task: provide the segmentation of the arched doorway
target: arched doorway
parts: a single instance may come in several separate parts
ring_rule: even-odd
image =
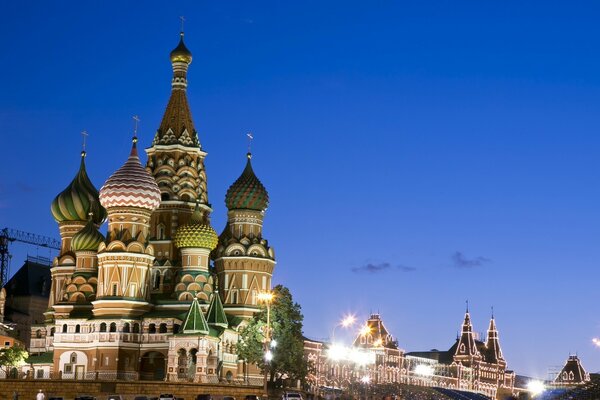
[[[189,351],[188,360],[188,379],[193,380],[195,376],[196,372],[197,356],[198,349],[192,349]]]
[[[165,356],[161,353],[152,351],[146,353],[141,357],[140,372],[140,380],[158,380],[162,381],[165,377]]]

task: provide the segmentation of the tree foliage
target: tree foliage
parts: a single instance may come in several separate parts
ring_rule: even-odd
[[[0,350],[0,367],[6,368],[6,373],[8,377],[10,371],[13,367],[17,367],[25,364],[25,360],[27,359],[29,355],[27,351],[22,347],[16,345],[11,347]]]
[[[288,378],[304,380],[308,370],[308,366],[303,354],[304,340],[302,332],[303,317],[300,305],[294,302],[288,288],[278,284],[273,290],[274,297],[270,309],[271,338],[277,342],[276,348],[272,348],[273,358],[269,363],[268,367],[271,383],[275,380]],[[267,318],[267,308],[263,304],[263,310],[257,314],[240,332],[240,340],[237,347],[237,353],[240,358],[250,363],[256,364],[264,371],[265,366],[264,353],[265,330]]]

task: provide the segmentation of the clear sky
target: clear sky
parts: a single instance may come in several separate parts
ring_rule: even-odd
[[[57,237],[58,231],[49,211],[50,202],[70,181],[78,168],[82,129],[89,131],[87,167],[97,188],[123,163],[129,151],[133,114],[139,114],[141,146],[149,146],[168,100],[171,74],[168,52],[178,44],[179,15],[186,15],[186,42],[194,57],[189,73],[189,100],[206,157],[213,226],[220,232],[225,222],[224,193],[244,168],[247,131],[254,131],[253,161],[256,172],[270,192],[271,204],[265,219],[265,235],[276,250],[278,264],[274,280],[289,287],[305,313],[305,334],[316,339],[327,337],[342,314],[352,311],[362,318],[378,311],[402,348],[408,351],[450,348],[459,329],[468,298],[476,331],[485,332],[493,305],[508,367],[544,378],[549,366],[562,365],[569,354],[577,352],[589,372],[600,371],[600,351],[591,341],[600,334],[599,296],[600,266],[600,9],[597,2],[403,2],[399,1],[145,2],[52,2],[4,1],[0,6],[0,126],[2,165],[0,180],[0,225]],[[37,249],[14,244],[13,269]]]

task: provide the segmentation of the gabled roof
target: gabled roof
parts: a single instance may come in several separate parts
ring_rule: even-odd
[[[219,326],[225,328],[229,326],[228,320],[223,307],[218,291],[215,291],[212,297],[213,297],[208,310],[207,317],[207,321],[209,325],[214,326]]]
[[[461,335],[457,344],[455,356],[460,358],[465,357],[480,357],[481,355],[477,346],[475,338],[473,332],[473,328],[471,323],[470,316],[469,312],[467,311],[463,322],[462,327]]]
[[[567,360],[563,368],[554,381],[555,383],[566,384],[581,384],[586,382],[590,380],[589,374],[585,370],[582,366],[580,361],[577,355],[571,355]]]
[[[397,349],[397,343],[394,341],[392,336],[384,325],[382,320],[379,314],[371,314],[370,318],[367,320],[365,325],[369,328],[368,338],[370,337],[371,341],[367,340],[367,344],[361,343],[361,334],[356,338],[353,345],[356,346],[367,347],[376,346],[393,349]]]
[[[206,320],[198,302],[197,298],[194,299],[185,318],[182,330],[180,331],[184,334],[202,334],[206,335],[209,334],[209,328]]]

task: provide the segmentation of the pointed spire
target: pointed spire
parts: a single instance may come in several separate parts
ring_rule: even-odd
[[[225,328],[229,326],[227,317],[224,310],[220,297],[218,290],[215,290],[207,315],[207,320],[209,325],[219,326]]]
[[[462,325],[461,334],[457,346],[455,354],[455,358],[456,358],[462,361],[468,360],[472,357],[478,358],[481,357],[474,338],[473,329],[468,308],[468,300],[467,302],[467,308],[465,314],[464,320]]]
[[[487,335],[486,348],[486,360],[491,363],[505,362],[504,360],[501,349],[497,330],[493,313],[492,310],[492,315],[488,329]]]
[[[198,302],[197,298],[194,298],[186,316],[183,326],[182,332],[185,334],[202,334],[207,335],[209,332],[209,328],[206,320]]]

